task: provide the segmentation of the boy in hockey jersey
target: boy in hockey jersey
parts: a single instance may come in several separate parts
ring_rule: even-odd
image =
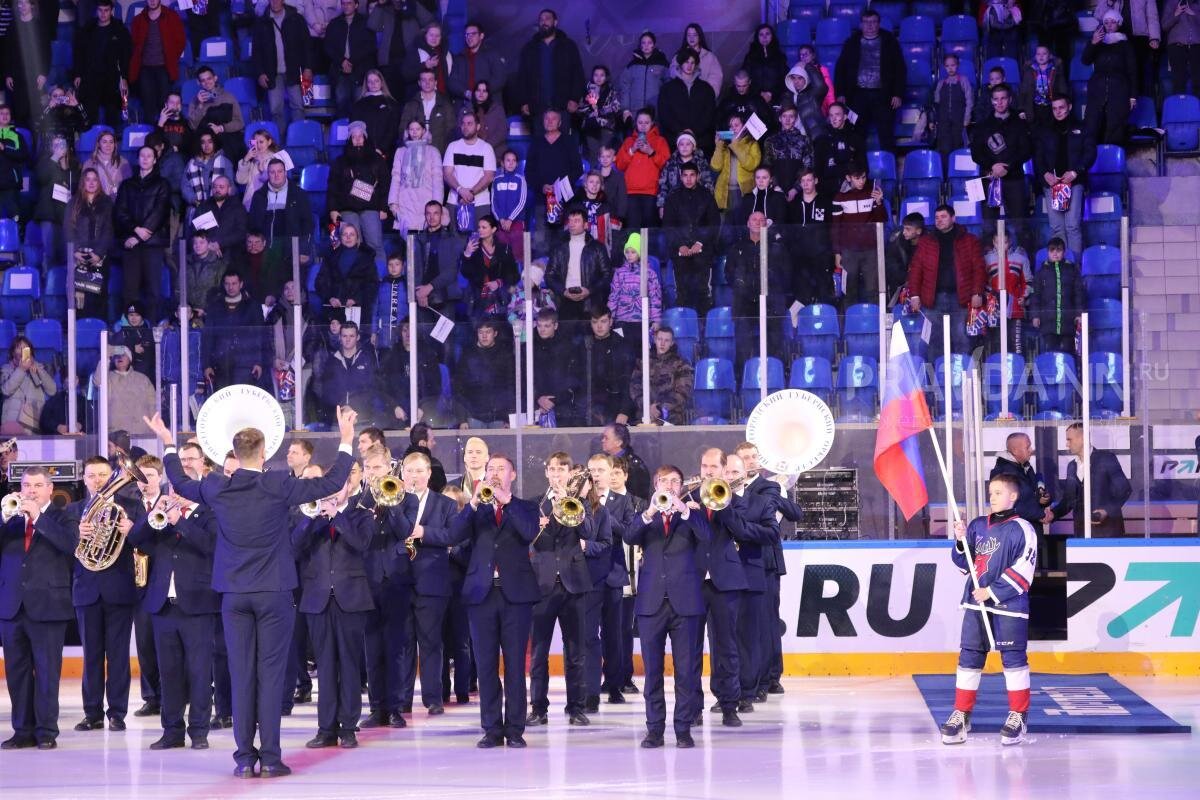
[[[956,538],[952,559],[965,576],[970,574],[962,540],[969,542],[979,589],[968,577],[961,606],[964,610],[960,654],[957,671],[954,710],[940,729],[944,745],[964,742],[970,729],[970,720],[989,647],[984,618],[991,628],[1003,665],[1010,710],[1001,732],[1001,745],[1011,745],[1023,742],[1030,699],[1030,683],[1027,651],[1029,591],[1033,578],[1037,548],[1034,528],[1015,514],[1014,506],[1020,492],[1016,478],[1010,475],[998,475],[989,482],[990,515],[974,519],[968,527],[959,522],[954,525]]]

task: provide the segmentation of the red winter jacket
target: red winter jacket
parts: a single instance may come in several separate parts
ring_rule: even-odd
[[[960,226],[956,226],[953,248],[958,301],[961,307],[969,307],[973,295],[982,295],[985,287],[986,273],[979,239]],[[928,231],[919,239],[910,265],[907,284],[910,296],[918,296],[923,307],[932,308],[935,304],[940,250],[937,233]]]
[[[172,8],[160,6],[161,14],[158,20],[165,58],[165,67],[172,82],[178,81],[181,59],[186,42],[186,35],[182,21],[178,13]],[[139,78],[142,56],[149,30],[150,23],[147,9],[143,8],[133,19],[131,28],[132,50],[130,65],[129,83],[133,83]],[[157,111],[145,110],[146,114],[157,114]]]
[[[636,134],[629,136],[621,145],[616,155],[615,165],[625,176],[627,195],[656,195],[658,191],[658,181],[660,173],[670,155],[669,145],[655,125],[647,134],[647,142],[654,152],[652,156],[633,150],[637,141]]]

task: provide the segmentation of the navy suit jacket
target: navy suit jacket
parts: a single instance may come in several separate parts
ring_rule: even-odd
[[[1104,522],[1093,522],[1093,535],[1099,537],[1124,535],[1125,529],[1122,508],[1132,493],[1132,488],[1115,455],[1108,451],[1094,448],[1090,459],[1092,511],[1103,510],[1108,514]],[[1085,531],[1083,486],[1078,478],[1078,464],[1073,458],[1068,465],[1067,476],[1060,484],[1063,499],[1054,506],[1055,519],[1060,519],[1069,514],[1073,515],[1075,536],[1083,536]]]
[[[614,520],[605,507],[601,506],[597,508],[593,516],[595,523],[595,535],[593,539],[585,541],[585,560],[593,589],[600,588],[605,582],[613,568],[612,558],[614,537]]]
[[[535,539],[532,546],[532,560],[539,588],[543,595],[548,595],[554,590],[557,580],[561,578],[562,585],[570,594],[583,594],[593,589],[593,580],[588,568],[587,558],[580,541],[596,540],[597,536],[597,518],[588,511],[581,525],[572,528],[563,526],[551,517],[547,526]]]
[[[619,588],[630,585],[628,567],[626,562],[623,538],[623,532],[636,514],[629,496],[608,492],[604,509],[608,514],[612,536],[612,542],[609,551],[611,565],[605,579],[606,585],[613,588]]]
[[[301,595],[298,608],[302,613],[319,614],[325,610],[332,596],[344,612],[366,612],[375,608],[365,566],[365,554],[371,540],[374,523],[371,511],[350,505],[331,519],[321,516],[304,520],[294,528],[291,535],[292,551],[299,565],[301,580]]]
[[[766,553],[774,554],[774,546],[779,543],[779,527],[776,516],[776,507],[770,495],[745,495],[735,498],[733,505],[742,517],[744,537],[739,539],[739,555],[743,564],[748,590],[757,592],[766,591]]]
[[[494,506],[481,504],[475,510],[468,504],[454,517],[448,530],[426,530],[425,545],[450,546],[469,541],[472,546],[462,592],[463,601],[468,605],[477,605],[483,602],[492,588],[494,572],[498,572],[501,592],[509,603],[534,603],[542,598],[530,559],[529,548],[538,531],[539,510],[534,502],[514,497],[503,509],[502,524],[497,527]]]
[[[760,476],[747,485],[742,495],[747,496],[765,496],[769,498],[774,507],[774,511],[780,512],[790,521],[798,521],[801,513],[799,506],[783,495],[779,482]],[[764,568],[779,575],[787,574],[781,538],[778,527],[776,525],[776,536],[769,555],[764,551]]]
[[[710,539],[699,543],[696,549],[696,568],[702,578],[707,575],[712,581],[715,588],[721,591],[746,590],[748,586],[743,565],[738,550],[739,542],[746,538],[743,516],[732,501],[729,506],[719,511],[710,512],[704,507],[692,510],[691,515],[704,517],[711,532]]]
[[[24,547],[26,517],[18,515],[0,528],[0,619],[13,620],[23,606],[30,619],[42,622],[74,620],[70,586],[75,559],[74,554],[78,539],[78,521],[64,509],[52,505],[38,517],[28,553]]]
[[[114,564],[106,570],[95,572],[85,569],[76,559],[72,588],[72,602],[75,607],[86,607],[100,601],[115,605],[133,605],[139,601],[139,592],[134,583],[133,547],[127,542]],[[119,497],[115,501],[124,508],[130,519],[136,522],[139,518],[138,503]],[[66,508],[68,514],[77,521],[81,519],[88,499],[72,502]],[[76,523],[75,532],[78,540],[78,528]],[[140,517],[146,517],[143,509]]]
[[[400,506],[377,507],[370,492],[366,492],[360,501],[363,506],[373,511],[372,536],[365,555],[365,567],[373,595],[377,600],[384,580],[403,585],[412,585],[414,581],[411,566],[406,554],[397,552],[397,544],[401,544],[407,535],[406,521]]]
[[[641,517],[635,517],[626,532],[626,543],[642,547],[643,558],[638,577],[638,592],[635,602],[635,613],[639,615],[652,615],[660,608],[663,602],[669,600],[675,613],[685,616],[699,616],[705,614],[705,605],[701,591],[703,573],[698,570],[696,551],[700,544],[709,540],[712,534],[703,513],[692,510],[686,521],[678,515],[672,515],[669,536],[664,530],[662,514],[655,514],[648,524],[643,522]]]
[[[408,493],[399,506],[395,549],[399,560],[408,565],[409,559],[404,542],[417,524],[421,524],[425,531],[426,540],[416,542],[416,557],[411,562],[416,594],[427,596],[450,597],[452,593],[451,573],[448,548],[444,546],[426,546],[431,531],[436,539],[443,539],[448,533],[451,522],[458,513],[455,500],[429,489],[421,520],[415,519],[420,502],[414,494]]]
[[[146,514],[131,530],[128,544],[135,546],[149,557],[149,580],[142,601],[142,609],[150,614],[159,613],[167,602],[172,572],[174,576],[178,608],[186,614],[197,615],[220,612],[220,597],[212,588],[213,559],[217,536],[217,522],[212,510],[202,505],[196,507],[187,518],[181,518],[176,525],[167,525],[161,532],[150,528]]]
[[[353,462],[351,455],[339,451],[337,459],[324,477],[298,480],[289,470],[262,472],[240,469],[229,477],[213,473],[196,482],[185,474],[175,452],[168,453],[164,460],[167,477],[178,494],[194,502],[205,504],[213,510],[219,523],[213,570],[215,591],[244,593],[293,590],[298,586],[295,562],[290,545],[287,521],[291,507],[333,495],[346,484]]]

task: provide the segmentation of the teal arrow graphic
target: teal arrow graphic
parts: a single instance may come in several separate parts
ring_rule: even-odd
[[[1163,581],[1164,585],[1110,622],[1107,629],[1110,637],[1119,638],[1128,635],[1134,628],[1148,620],[1178,600],[1179,605],[1171,633],[1171,637],[1185,637],[1193,635],[1200,613],[1200,563],[1144,562],[1134,562],[1129,565],[1125,579],[1131,581]]]

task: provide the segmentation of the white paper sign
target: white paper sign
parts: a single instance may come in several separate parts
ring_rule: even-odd
[[[983,202],[986,196],[984,190],[982,178],[975,178],[965,182],[965,187],[968,200],[975,202]]]
[[[273,307],[266,304],[260,304],[261,309],[264,321],[266,320],[270,313]]]
[[[52,191],[52,199],[57,202],[65,204],[69,202],[71,198],[70,190],[65,186],[61,184],[54,184]]]
[[[847,109],[847,120],[853,125],[857,123],[858,117],[857,113],[852,109]]]
[[[932,331],[932,325],[928,317],[923,315],[923,321],[921,333],[921,339],[927,346],[930,342]]]
[[[909,203],[907,206],[906,213],[915,213],[920,214],[923,218],[928,219],[930,214],[928,202],[922,201]]]
[[[223,40],[210,42],[207,48],[206,58],[225,58],[227,54],[227,43]]]
[[[334,141],[337,143],[345,143],[348,139],[348,124],[343,123],[334,125],[333,132]],[[316,85],[314,83],[314,98],[315,96]]]
[[[554,182],[554,189],[555,197],[562,203],[570,202],[574,195],[574,190],[568,177],[564,176]]]
[[[126,134],[128,146],[126,149],[133,149],[142,147],[148,132],[138,130],[136,131],[130,131]]]
[[[192,10],[194,6],[193,0],[177,0],[176,7],[178,11],[183,11]],[[208,54],[211,55],[211,52]]]
[[[10,288],[15,291],[27,291],[32,289],[33,285],[33,274],[24,272],[14,272],[9,279]]]
[[[280,150],[273,156],[283,162],[286,170],[290,171],[294,169],[294,162],[286,150]]]
[[[745,123],[744,130],[750,134],[756,141],[761,139],[768,129],[766,125],[755,112]]]
[[[1110,196],[1096,196],[1091,198],[1090,197],[1091,211],[1094,214],[1109,214],[1113,213],[1115,209],[1114,198]]]
[[[977,204],[969,200],[953,200],[953,206],[954,212],[957,217],[974,217],[976,214]]]
[[[210,230],[218,227],[218,223],[213,212],[209,211],[197,216],[193,220],[193,225],[196,230]]]
[[[321,100],[328,100],[331,96],[331,87],[329,84],[319,83],[314,83],[311,90],[314,99]],[[344,128],[347,126],[337,126],[340,128]]]
[[[448,317],[438,314],[438,320],[431,333],[431,337],[440,343],[445,343],[455,325]]]
[[[789,315],[791,319],[792,328],[798,327],[798,320],[800,311],[806,306],[797,300],[789,307]]]
[[[361,307],[356,305],[354,306],[348,306],[344,308],[345,314],[345,318],[347,322],[352,322],[356,325],[359,325],[361,321]]]

